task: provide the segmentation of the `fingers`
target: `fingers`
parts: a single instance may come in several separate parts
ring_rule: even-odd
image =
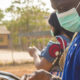
[[[26,49],[30,52],[32,52],[36,51],[36,48],[35,47],[30,47]]]
[[[38,70],[36,71],[30,75],[29,76],[27,75],[28,76],[24,75],[21,79],[22,80],[50,80],[51,78],[52,77],[50,73],[44,70]]]
[[[24,74],[21,78],[20,80],[33,80],[32,77],[33,79],[32,74],[28,75],[26,74]]]
[[[27,74],[26,74],[22,76],[20,80],[27,80],[27,76],[28,78]]]
[[[34,47],[30,47],[28,48],[27,49],[28,53],[29,51],[30,56],[34,57],[32,56],[35,54],[36,50]]]
[[[41,51],[37,48],[35,46],[27,48],[28,53],[29,51],[30,56],[34,57],[36,55],[41,55]]]

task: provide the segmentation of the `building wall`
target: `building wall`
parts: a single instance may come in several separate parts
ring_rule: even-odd
[[[9,43],[8,35],[6,34],[1,35],[0,33],[0,47],[8,47]]]

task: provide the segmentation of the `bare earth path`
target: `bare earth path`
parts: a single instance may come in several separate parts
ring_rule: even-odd
[[[28,52],[24,51],[26,52],[22,51],[15,51],[4,49],[0,49],[0,64],[9,64],[13,63],[14,60],[15,63],[19,63],[20,65],[20,63],[31,62],[33,61],[32,57],[29,56]]]
[[[29,56],[29,54],[26,51],[25,52],[24,51],[11,51],[11,50],[7,50],[7,49],[0,49],[0,64],[1,66],[0,66],[0,71],[6,71],[6,72],[9,72],[21,77],[22,75],[26,73],[27,74],[31,73],[37,69],[35,67],[34,64],[32,63],[33,61],[32,57]],[[12,64],[14,60],[14,63],[19,63],[15,65],[9,65],[9,64]],[[8,64],[8,66],[4,66],[5,64]],[[22,63],[26,63],[26,64],[22,64]],[[3,65],[3,66],[2,65]]]

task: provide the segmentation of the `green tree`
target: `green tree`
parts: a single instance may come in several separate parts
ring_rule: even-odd
[[[1,22],[4,17],[3,9],[2,11],[0,8],[0,20]]]
[[[47,10],[44,10],[40,8],[41,3],[44,7],[45,5],[45,4],[39,1],[39,5],[40,3],[39,7],[38,5],[33,5],[34,0],[26,0],[20,1],[22,0],[16,0],[18,1],[14,1],[10,7],[6,9],[6,13],[7,12],[12,14],[12,20],[10,21],[5,21],[4,24],[6,24],[8,28],[11,32],[12,33],[13,43],[16,45],[18,42],[18,36],[16,36],[20,33],[32,32],[37,31],[41,31],[50,30],[47,28],[49,28],[47,24],[47,21],[45,19],[46,16],[49,16],[49,12],[48,14]],[[33,6],[30,5],[31,3],[32,5]]]

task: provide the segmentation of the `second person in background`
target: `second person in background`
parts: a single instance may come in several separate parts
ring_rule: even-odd
[[[68,45],[69,47],[69,44],[72,38],[74,33],[68,31],[62,28],[60,25],[55,12],[51,14],[48,22],[49,22],[51,28],[51,32],[53,36],[54,34],[53,39],[55,35],[56,41],[55,43],[53,40],[49,42],[48,43],[46,47],[46,49],[45,47],[42,51],[38,51],[40,50],[35,47],[30,47],[28,50],[29,54],[33,57],[34,61],[34,63],[37,69],[43,69],[51,72],[52,74],[54,71],[54,69],[55,71],[57,67],[51,67],[55,64],[52,63],[57,59],[55,58],[60,58],[60,57],[62,54],[64,50]],[[38,53],[42,54],[39,56]]]

